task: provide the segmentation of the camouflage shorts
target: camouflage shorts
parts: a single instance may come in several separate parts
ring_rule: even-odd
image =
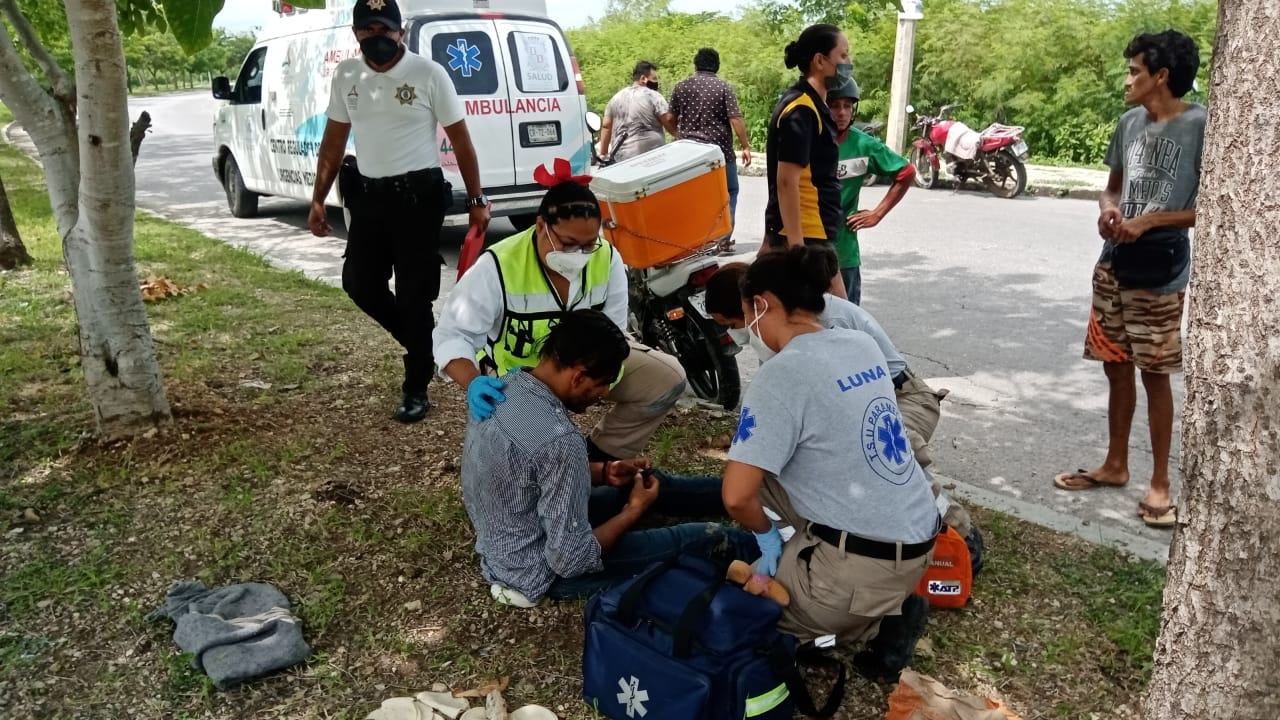
[[[1185,292],[1158,294],[1142,289],[1121,289],[1108,263],[1099,263],[1094,269],[1092,309],[1086,336],[1084,358],[1106,362],[1133,362],[1142,370],[1154,373],[1172,374],[1182,371],[1181,327]]]

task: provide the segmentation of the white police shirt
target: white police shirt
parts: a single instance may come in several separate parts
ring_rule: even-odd
[[[362,57],[349,58],[340,62],[334,73],[327,116],[331,120],[352,125],[360,172],[367,177],[387,177],[440,166],[436,127],[453,125],[465,118],[465,112],[447,71],[436,62],[406,50],[400,60],[385,72],[379,73],[370,68]]]

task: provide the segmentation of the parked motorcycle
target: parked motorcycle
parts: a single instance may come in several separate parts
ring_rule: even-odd
[[[941,107],[936,118],[920,114],[913,127],[920,134],[913,142],[910,160],[915,170],[915,183],[922,188],[932,188],[938,181],[941,163],[945,161],[947,172],[962,183],[968,180],[980,181],[998,198],[1015,198],[1025,190],[1027,179],[1025,161],[1030,153],[1023,137],[1024,127],[992,124],[979,133],[953,119],[947,119],[947,114],[963,105],[951,104]],[[915,113],[914,107],[908,105],[907,113]],[[949,138],[954,152],[947,152]]]
[[[719,248],[712,244],[707,250],[665,265],[644,269],[628,269],[629,295],[629,330],[640,341],[675,357],[685,370],[689,386],[699,398],[714,402],[730,410],[737,406],[742,391],[736,356],[740,349],[724,328],[711,320],[705,308],[705,287],[710,278],[720,268],[715,256]],[[596,137],[601,127],[601,117],[593,112],[587,112],[586,123],[593,137],[592,150],[593,163],[602,167],[596,148]]]

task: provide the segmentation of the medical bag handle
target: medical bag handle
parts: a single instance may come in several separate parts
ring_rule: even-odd
[[[684,609],[673,630],[673,658],[686,658],[691,654],[694,632],[717,594],[726,585],[726,581],[722,577],[716,579],[692,598]]]
[[[637,577],[623,594],[619,600],[615,616],[623,623],[629,625],[635,621],[636,611],[645,590],[652,581],[662,574],[679,564],[679,555],[652,566]]]

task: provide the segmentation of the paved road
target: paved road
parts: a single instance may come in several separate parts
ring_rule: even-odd
[[[1080,360],[1090,289],[1090,271],[1100,242],[1093,232],[1097,206],[1089,201],[1041,198],[1001,200],[977,192],[923,191],[913,190],[887,222],[864,235],[864,306],[879,318],[914,369],[951,392],[932,449],[936,470],[959,481],[967,494],[1095,539],[1118,537],[1142,555],[1157,555],[1169,535],[1145,528],[1134,515],[1151,468],[1144,407],[1140,402],[1131,448],[1135,481],[1128,489],[1065,493],[1051,487],[1053,473],[1100,463],[1105,447],[1105,385],[1100,366]],[[200,93],[135,100],[132,111],[150,110],[155,126],[137,163],[139,205],[332,283],[340,276],[341,237],[316,239],[305,230],[305,206],[299,202],[265,199],[258,220],[232,219],[210,168],[212,99]],[[758,246],[748,240],[761,237],[765,186],[761,178],[743,178],[738,245],[746,253]],[[445,232],[446,255],[452,264],[464,230],[458,226]],[[747,376],[757,363],[748,349],[740,357]],[[877,203],[884,189],[869,188],[863,204]],[[505,221],[494,223],[494,233],[510,231]],[[1174,388],[1181,405],[1181,378]]]

